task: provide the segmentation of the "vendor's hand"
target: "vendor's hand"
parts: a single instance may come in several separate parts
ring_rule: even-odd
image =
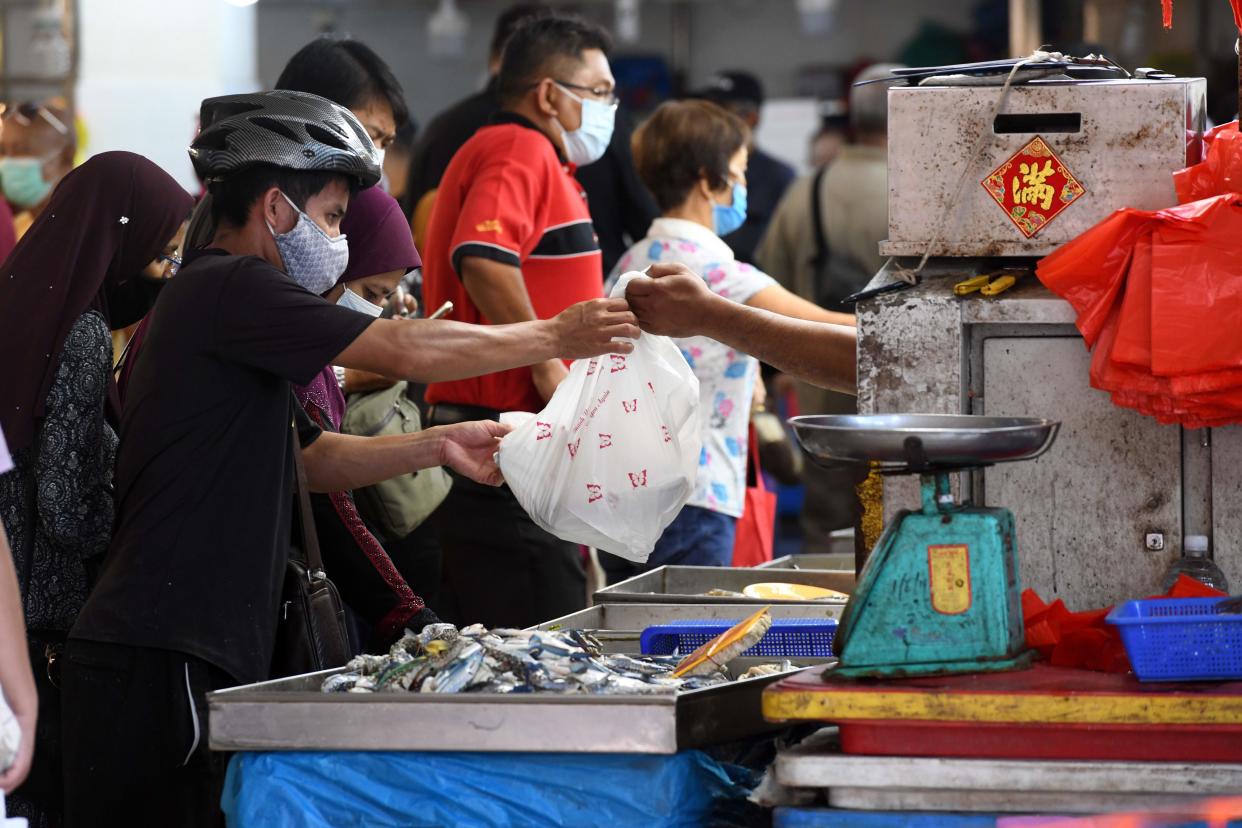
[[[439,457],[440,465],[445,465],[462,475],[484,485],[499,486],[504,482],[502,473],[494,457],[501,438],[511,430],[510,426],[488,419],[441,426],[429,430],[437,432],[440,442]]]
[[[709,289],[701,277],[681,263],[653,264],[646,272],[650,279],[635,279],[628,283],[626,297],[643,330],[651,333],[676,337],[687,337],[706,333],[705,321],[708,310],[721,299]]]
[[[0,791],[7,795],[12,792],[24,782],[30,770],[32,761],[35,742],[35,727],[36,723],[34,714],[16,716],[19,726],[21,735],[18,751],[12,765],[0,775]]]
[[[399,284],[389,298],[393,311],[394,317],[405,318],[414,315],[418,309],[418,304],[417,300],[412,293],[408,292]]]
[[[541,398],[545,403],[550,400],[559,384],[568,376],[568,370],[563,362],[559,358],[532,365],[532,379]]]
[[[633,350],[634,344],[630,340],[636,339],[641,335],[635,315],[631,312],[625,298],[591,300],[573,305],[552,319],[558,345],[558,356],[567,359],[586,358],[608,353],[628,354]],[[623,341],[613,341],[615,337]]]

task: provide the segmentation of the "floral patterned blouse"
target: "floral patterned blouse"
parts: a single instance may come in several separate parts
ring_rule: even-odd
[[[702,447],[696,490],[687,504],[736,517],[743,513],[749,417],[758,370],[758,360],[707,337],[692,337],[675,340],[700,382],[700,410],[702,414]],[[631,247],[620,259],[611,278],[632,270],[641,270],[656,262],[680,262],[702,276],[714,293],[743,304],[760,291],[777,283],[770,276],[747,264],[736,261],[732,250],[708,228],[691,221],[666,217],[654,220],[646,238]]]

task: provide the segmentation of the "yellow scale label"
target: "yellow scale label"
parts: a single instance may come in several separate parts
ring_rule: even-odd
[[[928,547],[929,577],[929,584],[931,603],[934,610],[942,614],[952,615],[964,613],[970,608],[972,600],[969,567],[969,551],[967,545],[936,545]]]

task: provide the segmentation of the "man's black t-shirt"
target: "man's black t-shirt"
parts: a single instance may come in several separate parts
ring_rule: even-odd
[[[267,678],[271,662],[281,585],[289,545],[292,498],[292,461],[289,435],[295,407],[289,383],[305,384],[364,331],[372,319],[314,296],[263,260],[210,250],[198,254],[166,287],[159,300],[129,386],[117,463],[117,528],[99,581],[70,635],[75,638],[179,651],[205,659],[245,683]],[[306,419],[298,427],[303,446],[319,435]]]

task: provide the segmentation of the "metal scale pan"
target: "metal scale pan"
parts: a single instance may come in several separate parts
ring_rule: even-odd
[[[790,420],[800,444],[816,461],[826,464],[854,463],[863,464],[874,462],[887,474],[930,473],[980,467],[1037,458],[1051,447],[1060,424],[1047,419],[961,415],[912,414],[881,414],[877,415],[815,415],[795,417]]]

